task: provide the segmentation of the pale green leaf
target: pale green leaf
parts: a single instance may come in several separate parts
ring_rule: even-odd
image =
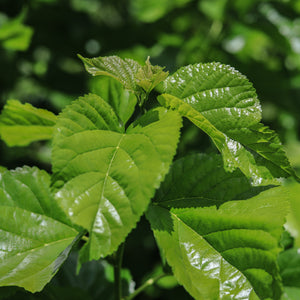
[[[103,75],[111,77],[117,80],[127,89],[131,91],[135,92],[139,91],[139,87],[137,86],[135,76],[137,72],[141,67],[139,63],[131,59],[123,59],[117,56],[112,56],[92,58],[85,58],[80,55],[77,56],[82,60],[87,71],[94,76]]]
[[[299,300],[300,298],[300,288],[290,287],[284,287],[284,293],[282,298],[280,299],[283,300]]]
[[[227,173],[222,169],[221,158],[216,155],[192,155],[175,162],[156,195],[155,201],[148,210],[147,215],[159,245],[178,280],[195,299],[279,299],[281,294],[281,286],[277,261],[277,255],[280,250],[279,245],[284,219],[288,209],[287,190],[281,187],[270,189],[259,193],[263,187],[252,187],[238,170],[232,173]],[[232,200],[235,199],[244,199],[250,196],[254,196],[246,200]]]
[[[181,115],[186,117],[210,136],[212,140],[223,156],[225,167],[230,171],[240,168],[247,177],[252,179],[254,185],[280,184],[280,177],[296,176],[290,165],[277,136],[274,132],[260,124],[261,116],[261,110],[255,90],[252,85],[242,74],[228,66],[215,63],[190,65],[180,69],[165,81],[165,93],[158,98],[161,104],[169,108],[179,111]]]
[[[136,75],[136,81],[138,85],[142,87],[144,91],[148,94],[160,83],[164,81],[168,76],[169,73],[162,70],[165,68],[158,66],[152,66],[150,62],[150,57],[148,57],[145,63],[145,64],[146,65],[139,69]]]
[[[34,292],[42,290],[45,285],[50,281],[67,257],[73,245],[81,235],[72,227],[64,214],[54,201],[50,192],[50,177],[46,172],[33,168],[23,167],[25,168],[19,168],[14,171],[6,171],[0,175],[0,204],[1,208],[0,223],[0,237],[1,241],[0,252],[0,286],[10,286],[14,285],[22,287],[29,291]]]
[[[43,109],[39,109],[34,107],[28,103],[23,104],[16,100],[8,100],[2,111],[0,117],[0,134],[2,139],[6,142],[8,146],[25,146],[34,141],[41,140],[51,139],[53,132],[53,127],[56,121],[56,117],[53,113]]]
[[[162,108],[151,111],[124,132],[118,126],[117,118],[112,110],[103,110],[103,103],[108,104],[99,97],[94,95],[92,103],[89,96],[85,97],[85,101],[79,100],[65,109],[58,119],[53,146],[53,169],[55,181],[54,185],[57,189],[56,198],[63,209],[73,222],[86,228],[89,232],[89,241],[82,250],[81,255],[82,261],[100,258],[112,253],[135,226],[140,217],[146,209],[156,189],[167,173],[176,149],[181,125],[181,117],[175,112],[168,112]]]
[[[0,167],[0,173],[2,173],[7,170],[5,167],[1,166]]]
[[[289,192],[291,209],[290,212],[287,217],[287,221],[285,225],[286,228],[294,238],[294,243],[296,247],[300,248],[300,200],[299,196],[300,192],[300,184],[296,183],[292,183],[287,185],[287,186]]]
[[[132,93],[124,89],[120,83],[112,78],[108,77],[94,77],[91,81],[91,91],[96,94],[103,98],[108,104],[110,104],[114,111],[118,117],[121,125],[125,125],[133,113],[137,102],[136,96]]]

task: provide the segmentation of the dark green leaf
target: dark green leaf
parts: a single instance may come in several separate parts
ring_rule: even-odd
[[[280,269],[280,273],[282,278],[283,285],[285,286],[296,287],[300,288],[300,250],[296,248],[293,248],[280,253],[278,261]]]

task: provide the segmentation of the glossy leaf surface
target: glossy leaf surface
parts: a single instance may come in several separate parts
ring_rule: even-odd
[[[53,132],[53,127],[55,124],[57,117],[53,113],[43,109],[39,109],[32,106],[29,103],[23,104],[16,100],[9,100],[1,113],[0,118],[0,134],[2,139],[6,142],[8,146],[25,146],[34,141],[51,139]]]
[[[125,125],[133,113],[137,102],[136,96],[132,93],[128,91],[123,88],[122,84],[112,78],[106,77],[97,77],[93,79],[91,85],[92,92],[98,95],[106,101],[111,106],[118,117],[121,125]]]
[[[134,124],[129,127],[125,133],[118,126],[117,118],[111,110],[103,111],[103,105],[107,103],[96,95],[89,95],[66,108],[59,118],[54,138],[53,153],[53,168],[55,181],[54,186],[59,189],[56,194],[56,198],[63,209],[73,222],[89,230],[89,241],[81,251],[81,261],[98,259],[114,252],[127,235],[135,226],[140,217],[146,209],[156,189],[167,173],[176,149],[181,125],[181,117],[175,112],[168,112],[164,109],[160,108],[150,111]],[[71,117],[76,116],[76,121]],[[101,121],[105,119],[105,124]]]
[[[148,210],[147,215],[159,245],[178,280],[195,299],[279,299],[281,294],[281,286],[277,262],[278,246],[288,205],[286,190],[281,187],[270,189],[257,194],[261,188],[252,188],[245,178],[243,180],[239,171],[228,173],[222,171],[221,159],[216,156],[193,155],[175,162],[158,192],[154,202]],[[238,197],[243,199],[252,195],[253,197],[247,200],[232,200]],[[198,179],[193,177],[199,172]],[[210,185],[206,188],[208,181]]]
[[[0,258],[0,286],[13,285],[23,287],[27,290],[33,292],[40,291],[50,280],[55,274],[67,257],[73,245],[80,236],[77,231],[69,225],[67,220],[63,213],[57,206],[51,196],[49,187],[50,179],[48,174],[35,168],[24,167],[12,171],[8,171],[0,175],[0,203],[1,207],[0,224],[0,237],[1,241]]]
[[[254,185],[263,185],[279,183],[279,178],[295,175],[283,150],[277,134],[258,122],[261,120],[261,108],[255,90],[250,82],[239,72],[228,66],[217,63],[208,64],[197,64],[183,67],[165,81],[165,93],[158,98],[161,104],[169,108],[179,111],[181,115],[186,117],[210,136],[216,146],[223,155],[225,168],[231,171],[236,168],[240,168],[247,177],[252,179]]]

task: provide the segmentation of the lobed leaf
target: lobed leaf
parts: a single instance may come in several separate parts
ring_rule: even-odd
[[[212,140],[223,156],[225,168],[230,171],[240,168],[247,177],[252,179],[254,185],[279,184],[282,177],[296,176],[290,165],[276,133],[259,123],[261,119],[261,108],[255,90],[252,85],[242,74],[228,66],[217,63],[210,63],[206,64],[197,64],[183,67],[165,81],[165,94],[158,97],[159,102],[164,106],[178,111],[181,115],[186,117],[197,126],[210,136]]]
[[[279,299],[281,294],[281,286],[277,258],[282,228],[288,205],[286,188],[280,187],[262,191],[263,187],[252,187],[238,170],[232,173],[226,173],[222,168],[220,156],[212,155],[192,155],[174,163],[164,182],[157,193],[154,203],[149,207],[147,214],[157,241],[178,280],[195,299]],[[253,196],[246,200],[233,200],[239,198],[243,199]]]
[[[58,119],[53,145],[53,159],[54,185],[57,189],[56,198],[60,205],[73,222],[89,230],[89,241],[83,248],[81,252],[81,261],[98,259],[114,252],[132,229],[146,209],[156,189],[167,173],[176,149],[181,125],[181,117],[175,112],[168,112],[164,109],[160,108],[150,111],[142,118],[128,128],[125,133],[118,125],[117,118],[112,110],[102,110],[103,106],[108,104],[102,99],[95,95],[89,95],[76,101],[64,110]],[[106,120],[105,124],[102,120]]]
[[[31,292],[36,292],[42,290],[45,285],[50,281],[67,257],[73,245],[82,236],[71,225],[67,218],[59,208],[52,197],[50,191],[50,177],[47,173],[36,168],[23,167],[25,168],[19,168],[14,171],[6,171],[0,175],[0,204],[1,208],[0,223],[0,237],[1,241],[0,250],[0,286],[10,286],[14,285],[22,287]]]
[[[5,106],[0,116],[0,134],[2,139],[6,142],[8,146],[25,146],[34,141],[52,139],[53,130],[56,120],[56,116],[51,112],[43,109],[39,109],[34,107],[28,103],[22,104],[16,100],[9,100]]]

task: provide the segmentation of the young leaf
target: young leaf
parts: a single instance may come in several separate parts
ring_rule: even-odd
[[[252,179],[254,185],[278,184],[281,177],[288,177],[295,174],[289,163],[276,134],[258,122],[261,120],[261,110],[256,93],[251,83],[242,75],[231,67],[215,63],[189,65],[179,70],[165,81],[165,94],[161,95],[158,99],[163,106],[179,111],[181,115],[186,117],[197,126],[209,135],[223,156],[225,168],[231,171],[236,168],[240,168],[247,177]]]
[[[147,207],[156,189],[167,173],[176,149],[181,125],[181,117],[175,112],[167,112],[163,107],[149,112],[137,122],[129,127],[125,133],[116,125],[116,117],[112,111],[100,109],[106,101],[93,94],[93,101],[89,101],[91,96],[85,96],[84,101],[79,100],[65,109],[63,113],[59,116],[53,142],[53,169],[55,181],[55,187],[59,188],[55,196],[63,209],[73,222],[89,230],[89,241],[83,248],[81,252],[81,261],[96,259],[110,254],[115,251],[135,225]],[[107,120],[104,125],[103,119]],[[72,118],[76,116],[76,121]]]
[[[43,109],[39,109],[32,106],[29,103],[23,104],[16,100],[9,100],[5,106],[0,116],[0,134],[2,139],[6,142],[8,146],[25,146],[34,141],[41,140],[52,139],[53,127],[56,121],[56,116],[51,112]]]
[[[234,299],[279,299],[281,294],[281,287],[277,261],[277,255],[279,251],[279,242],[288,204],[285,188],[280,187],[267,190],[257,194],[263,188],[259,187],[252,188],[238,171],[231,173],[224,172],[217,156],[193,155],[174,163],[164,182],[161,186],[153,203],[148,210],[147,215],[159,245],[172,268],[175,276],[191,295],[197,299],[226,299],[230,297]],[[247,200],[232,200],[238,197],[244,199],[248,196],[255,196]],[[194,179],[195,173],[199,173],[198,177]]]
[[[148,57],[146,61],[145,66],[139,69],[136,75],[136,81],[138,85],[142,87],[144,91],[148,94],[160,83],[164,81],[168,76],[169,73],[162,70],[165,68],[158,66],[152,66],[150,62],[150,57]]]
[[[87,71],[94,76],[103,75],[111,77],[117,80],[127,89],[134,92],[140,92],[140,88],[136,84],[135,76],[138,71],[141,67],[139,63],[131,59],[123,59],[117,56],[113,56],[93,58],[85,58],[80,55],[77,56],[82,60]]]
[[[1,209],[0,222],[0,235],[1,243],[0,250],[1,254],[0,259],[0,286],[9,286],[14,285],[22,287],[31,292],[41,291],[55,274],[67,257],[73,245],[81,236],[78,231],[71,227],[66,217],[56,204],[50,193],[50,177],[46,172],[33,168],[23,167],[25,168],[19,168],[14,171],[6,171],[0,175],[0,205]]]
[[[91,84],[91,88],[92,92],[98,95],[106,101],[111,106],[118,117],[120,122],[122,126],[125,125],[133,113],[137,102],[136,96],[132,93],[124,89],[120,83],[112,78],[108,77],[97,77],[92,79]]]

